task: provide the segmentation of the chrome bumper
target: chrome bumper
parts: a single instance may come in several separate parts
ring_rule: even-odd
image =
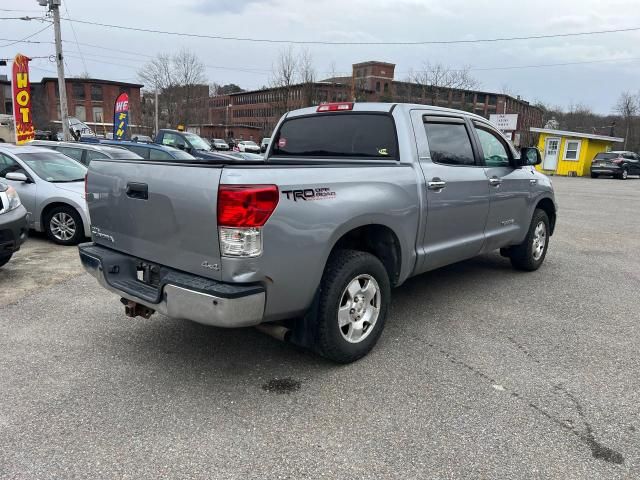
[[[188,320],[203,324],[227,328],[245,327],[258,325],[262,322],[265,305],[265,291],[255,291],[246,295],[242,294],[231,296],[227,296],[205,293],[171,283],[164,284],[158,302],[153,302],[113,285],[105,274],[103,260],[97,252],[102,247],[96,247],[92,244],[82,244],[80,248],[80,255],[82,263],[86,271],[96,278],[101,286],[125,299],[134,301],[169,317]],[[124,261],[134,258],[120,254]],[[128,280],[128,286],[136,283],[132,280]]]

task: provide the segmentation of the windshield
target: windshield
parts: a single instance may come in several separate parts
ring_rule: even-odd
[[[197,150],[211,150],[211,146],[208,142],[197,135],[193,134],[184,134],[186,138],[192,146],[194,148]]]
[[[49,151],[40,153],[20,153],[16,155],[40,178],[48,182],[57,183],[83,181],[88,168],[78,162],[58,152]]]
[[[131,159],[129,160],[141,158],[140,156],[133,152],[129,150],[117,148],[111,149],[105,149],[104,152],[108,154],[110,158],[117,159]]]

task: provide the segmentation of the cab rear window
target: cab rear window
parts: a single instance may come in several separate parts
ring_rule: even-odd
[[[338,113],[340,114],[322,114],[305,117],[293,118],[285,121],[273,141],[273,148],[271,156],[286,157],[340,158],[353,159],[398,160],[397,138],[393,120],[390,115],[380,114]]]

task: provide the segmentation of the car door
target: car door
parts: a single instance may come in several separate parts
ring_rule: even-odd
[[[489,209],[489,184],[483,168],[474,149],[470,124],[461,116],[442,116],[426,114],[422,111],[414,111],[412,118],[417,142],[420,164],[426,180],[426,220],[420,254],[423,258],[419,271],[426,271],[472,257],[479,253],[484,243],[484,229]]]
[[[14,187],[18,194],[23,205],[30,215],[29,220],[31,226],[36,219],[37,193],[37,184],[32,181],[28,183],[6,179],[6,174],[16,172],[25,174],[28,178],[32,178],[31,174],[16,160],[7,154],[0,153],[0,177],[2,181]]]
[[[640,174],[640,162],[639,158],[640,158],[637,154],[633,153],[624,153],[623,156],[628,164],[629,168],[628,173],[631,174]]]
[[[491,251],[518,242],[529,227],[529,214],[528,205],[532,187],[537,181],[535,174],[532,167],[515,168],[515,152],[500,133],[487,123],[474,121],[474,130],[490,190],[490,203],[485,232],[486,242],[483,251]]]

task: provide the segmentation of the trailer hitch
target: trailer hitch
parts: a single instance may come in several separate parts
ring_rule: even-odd
[[[146,306],[124,298],[121,298],[121,302],[125,307],[125,314],[129,317],[134,318],[139,316],[146,319],[150,318],[156,311]]]

